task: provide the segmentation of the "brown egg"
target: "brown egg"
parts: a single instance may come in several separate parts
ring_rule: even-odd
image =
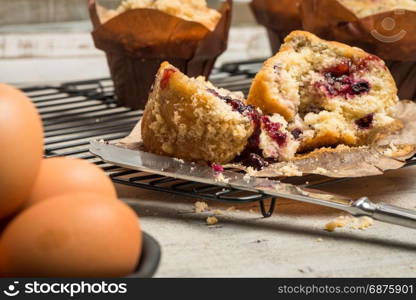
[[[141,250],[142,236],[137,216],[133,210],[124,203],[101,195],[89,193],[72,193],[50,198],[28,208],[22,212],[8,225],[0,239],[0,275],[10,277],[116,277],[130,274],[137,265]]]
[[[35,181],[41,162],[43,154],[43,131],[40,117],[31,101],[20,91],[8,85],[0,83],[0,187],[0,219],[9,216],[21,207],[28,197]]]
[[[105,172],[95,165],[84,160],[64,157],[58,157],[54,158],[43,159],[40,170],[31,194],[28,201],[26,203],[26,207],[51,197],[71,192],[88,192],[100,194],[106,197],[116,199],[117,195],[113,184]]]

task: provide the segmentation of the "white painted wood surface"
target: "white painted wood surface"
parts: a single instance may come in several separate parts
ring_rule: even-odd
[[[88,79],[109,76],[105,57],[102,51],[95,49],[89,31],[89,24],[83,23],[79,26],[81,31],[67,32],[68,23],[57,27],[58,33],[50,33],[46,31],[47,25],[37,25],[41,28],[40,32],[32,32],[25,26],[20,27],[18,33],[5,33],[0,30],[0,81],[18,84],[28,84],[37,82],[66,81]],[[257,27],[236,27],[231,30],[228,49],[218,60],[218,64],[227,61],[239,60],[270,56],[269,46],[264,29]]]
[[[76,21],[84,20],[88,19],[87,0],[0,0],[0,25],[21,24],[35,24],[40,23]],[[241,24],[254,21],[252,15],[246,4],[251,0],[234,0],[234,8],[239,12],[235,14],[234,22]],[[109,8],[116,8],[122,0],[97,0],[102,6]],[[207,2],[210,7],[216,8],[221,0],[208,0]]]
[[[331,233],[324,230],[325,224],[342,213],[330,209],[284,200],[278,204],[274,216],[267,219],[261,218],[257,206],[253,204],[235,205],[238,211],[230,212],[225,210],[230,206],[213,202],[208,202],[212,211],[198,214],[193,212],[193,200],[181,197],[119,186],[119,195],[135,207],[140,216],[143,229],[152,234],[161,243],[163,251],[161,264],[156,276],[161,277],[416,277],[416,231],[401,227],[378,222],[365,231],[343,228]],[[326,190],[343,194],[356,198],[366,195],[376,202],[384,202],[412,209],[416,208],[416,166],[406,169],[392,171],[382,176],[352,180],[344,183],[327,186]],[[214,209],[222,209],[225,214],[217,216],[219,223],[213,226],[206,226],[205,219],[212,214]]]

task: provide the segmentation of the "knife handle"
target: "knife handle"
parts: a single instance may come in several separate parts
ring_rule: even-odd
[[[411,228],[416,229],[416,211],[411,210],[391,205],[380,203],[382,204],[376,204],[372,202],[367,198],[363,197],[354,202],[352,206],[354,209],[353,214],[357,216],[364,215],[369,216],[375,219],[380,221],[398,225]]]

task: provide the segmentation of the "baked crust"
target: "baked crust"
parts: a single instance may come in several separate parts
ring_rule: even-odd
[[[143,9],[141,8],[155,9],[167,13],[167,14],[181,18],[185,20],[200,23],[211,31],[213,31],[221,17],[221,15],[217,10],[209,8],[205,0],[188,0],[184,1],[178,0],[124,0],[117,9],[108,11],[103,20],[104,22],[126,11],[134,9]]]
[[[242,161],[257,168],[267,165],[268,161],[289,160],[293,158],[299,145],[298,141],[288,132],[286,120],[278,114],[267,116],[254,107],[246,104],[242,93],[235,93],[222,89],[217,88],[203,78],[190,78],[168,63],[163,62],[157,74],[156,79],[142,118],[142,135],[144,144],[149,151],[162,155],[166,155],[192,161],[205,161],[219,163],[227,163],[233,160]]]
[[[416,11],[416,2],[413,0],[384,0],[380,1],[376,0],[337,0],[339,2],[350,10],[356,15],[360,18],[364,18],[368,16],[377,14],[382,13],[388,11],[399,10],[399,9],[403,10],[407,10]]]
[[[334,146],[341,144],[356,146],[367,144],[372,142],[376,133],[388,127],[396,129],[402,127],[401,122],[392,118],[390,110],[397,102],[397,88],[393,78],[382,60],[360,49],[337,42],[325,41],[308,32],[302,31],[294,31],[285,38],[285,42],[278,53],[266,61],[261,69],[254,79],[248,96],[247,103],[261,108],[264,112],[281,114],[289,123],[289,127],[302,131],[301,144],[297,152],[305,152],[324,146]]]
[[[207,89],[211,87],[209,83],[201,78],[189,78],[165,61],[159,69],[154,86],[145,109],[142,121],[142,131],[143,143],[148,150],[157,154],[170,156],[192,161],[206,161],[220,163],[229,162],[242,152],[246,145],[249,138],[253,132],[254,127],[250,119],[231,109],[229,105],[209,93]],[[161,85],[165,72],[169,72],[173,71],[164,89]]]

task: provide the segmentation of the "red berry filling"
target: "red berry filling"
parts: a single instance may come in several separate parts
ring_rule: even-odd
[[[281,147],[285,146],[287,142],[287,134],[280,131],[282,125],[280,123],[272,122],[268,116],[262,116],[261,119],[263,126],[264,129],[267,133],[271,139],[272,139]]]
[[[374,119],[374,113],[371,113],[362,118],[355,120],[355,124],[361,129],[363,130],[370,129],[372,126]]]
[[[254,153],[250,153],[247,157],[242,160],[242,164],[247,167],[251,167],[256,170],[260,170],[269,165],[269,164],[263,157],[258,154]]]
[[[238,99],[234,99],[230,96],[226,96],[222,95],[217,91],[214,89],[207,89],[207,91],[225,102],[232,107],[233,110],[238,112],[241,114],[243,114],[247,112],[251,112],[255,110],[253,106],[247,105],[245,105],[242,101]]]
[[[270,162],[275,161],[274,159],[266,159],[262,157],[262,151],[259,147],[261,130],[263,128],[272,139],[281,147],[285,146],[287,142],[287,135],[280,131],[282,125],[280,123],[272,122],[268,116],[263,116],[257,109],[250,105],[245,105],[241,100],[232,98],[231,96],[227,96],[221,95],[216,89],[207,89],[208,92],[220,99],[232,107],[232,110],[236,111],[243,115],[248,117],[253,122],[254,128],[253,132],[248,141],[246,148],[244,150],[235,160],[248,167],[252,167],[257,170],[260,170],[266,166],[268,166]],[[216,165],[212,165],[215,172]]]
[[[358,70],[368,70],[374,62],[378,63],[379,65],[383,65],[384,69],[387,69],[386,64],[385,66],[380,58],[374,55],[368,55],[368,56],[360,61],[357,67]]]
[[[161,89],[166,89],[169,83],[170,79],[172,76],[176,71],[173,69],[165,69],[163,73],[162,77],[160,81],[160,85]]]
[[[356,79],[356,73],[368,64],[363,61],[357,66],[353,66],[350,61],[341,63],[333,67],[327,69],[323,71],[324,81],[317,82],[315,85],[316,87],[330,97],[342,96],[347,99],[365,93],[369,92],[371,87],[368,81],[361,79]]]
[[[292,130],[291,133],[292,135],[296,140],[299,139],[303,132],[300,128],[296,128]]]
[[[211,166],[214,172],[219,173],[225,172],[224,171],[224,167],[221,165],[213,163]]]

